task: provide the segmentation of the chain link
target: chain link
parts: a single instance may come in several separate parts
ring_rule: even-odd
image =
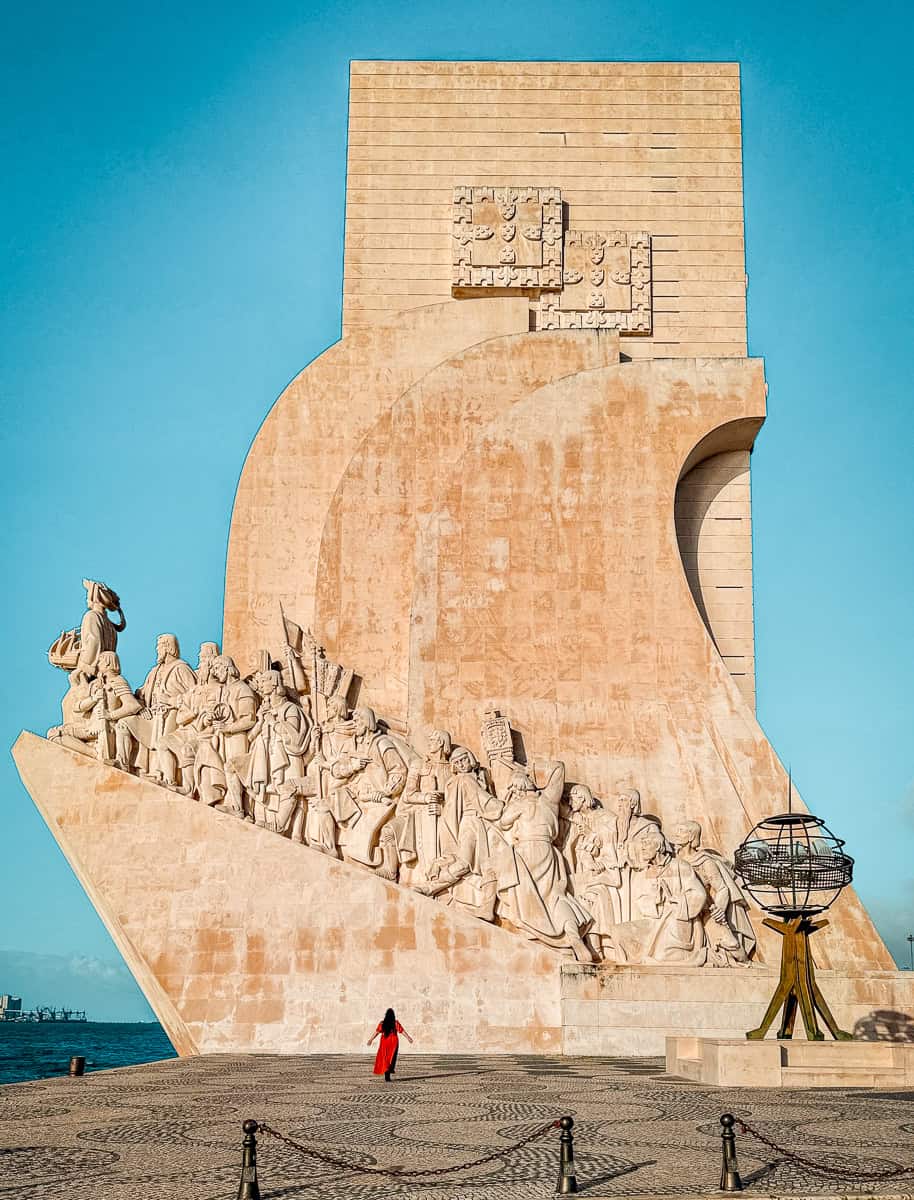
[[[512,1145],[500,1148],[479,1158],[466,1163],[441,1168],[415,1169],[386,1168],[375,1166],[361,1166],[342,1160],[305,1146],[282,1134],[265,1124],[258,1123],[258,1131],[268,1135],[295,1150],[326,1164],[343,1170],[360,1172],[371,1175],[385,1175],[395,1179],[439,1176],[469,1169],[493,1161],[517,1150],[542,1137],[552,1130],[560,1127],[558,1120],[544,1126]]]
[[[799,1164],[814,1172],[829,1176],[851,1178],[862,1181],[877,1182],[897,1178],[906,1174],[914,1173],[914,1166],[906,1167],[893,1167],[880,1171],[860,1171],[845,1167],[833,1167],[806,1158],[779,1145],[738,1118],[735,1118],[735,1124],[741,1132],[755,1139],[792,1162]]]

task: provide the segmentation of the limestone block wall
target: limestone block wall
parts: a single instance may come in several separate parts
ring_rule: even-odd
[[[745,277],[739,68],[737,63],[362,62],[351,64],[344,284],[344,333],[375,322],[393,311],[414,309],[451,295],[452,192],[456,185],[558,186],[577,231],[647,230],[653,239],[654,327],[651,337],[625,336],[623,350],[629,357],[738,356],[746,354]]]
[[[676,529],[685,572],[697,607],[729,673],[749,706],[755,708],[755,672],[752,573],[752,544],[749,451],[736,450],[709,457],[690,470],[677,486],[675,510]]]

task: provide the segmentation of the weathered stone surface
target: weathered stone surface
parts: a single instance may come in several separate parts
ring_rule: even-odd
[[[235,500],[230,534],[225,589],[224,642],[240,662],[253,662],[261,647],[281,641],[280,603],[303,624],[313,626],[319,550],[330,502],[346,466],[372,424],[403,392],[436,365],[477,342],[529,329],[528,301],[515,298],[493,298],[477,304],[449,300],[426,307],[422,313],[388,313],[383,321],[355,332],[326,351],[290,383],[267,416],[246,458]]]
[[[546,384],[619,362],[619,339],[614,333],[585,336],[568,332],[521,333],[488,339],[454,355],[430,371],[380,415],[350,459],[328,507],[318,563],[314,621],[331,651],[359,665],[365,702],[405,720],[410,713],[411,660],[423,635],[414,597],[429,560],[429,546],[450,515],[446,493],[447,481],[462,470],[462,458],[481,432]],[[479,706],[470,727],[460,731],[460,738],[475,741]],[[480,526],[473,554],[485,554],[486,535]],[[504,647],[519,645],[523,635],[519,628]]]

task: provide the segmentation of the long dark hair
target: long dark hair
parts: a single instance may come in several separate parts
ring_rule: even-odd
[[[381,1024],[382,1034],[389,1034],[396,1031],[396,1019],[394,1010],[389,1007],[386,1011]]]

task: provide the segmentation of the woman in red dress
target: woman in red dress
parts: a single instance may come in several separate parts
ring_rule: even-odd
[[[403,1034],[412,1045],[413,1040],[397,1020],[393,1009],[388,1007],[381,1022],[367,1044],[371,1045],[375,1037],[381,1035],[374,1066],[374,1075],[384,1074],[385,1082],[391,1082],[391,1075],[395,1072],[399,1043],[399,1034]]]

